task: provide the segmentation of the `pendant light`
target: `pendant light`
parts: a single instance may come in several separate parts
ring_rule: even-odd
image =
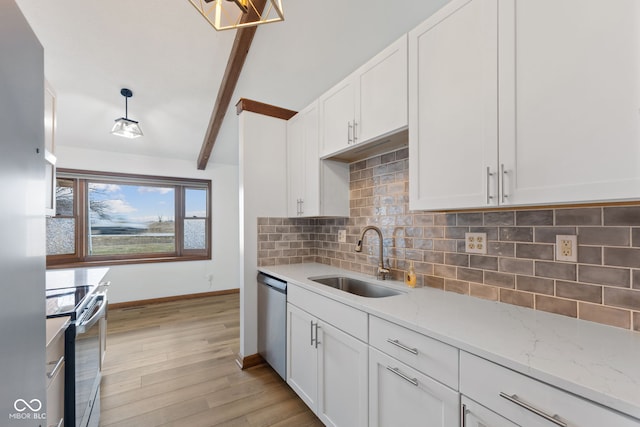
[[[115,120],[115,123],[111,131],[112,134],[132,139],[137,138],[143,136],[141,129],[137,121],[132,120],[128,118],[128,98],[132,97],[133,94],[131,90],[126,88],[122,88],[120,92],[123,97],[125,97],[125,117],[122,117]]]
[[[188,0],[211,25],[218,31],[223,30],[242,28],[268,23],[283,21],[284,17],[282,5],[282,0]]]

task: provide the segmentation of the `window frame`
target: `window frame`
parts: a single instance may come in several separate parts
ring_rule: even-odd
[[[202,260],[211,260],[212,254],[211,244],[212,240],[211,193],[212,184],[210,180],[134,174],[67,169],[59,168],[57,174],[59,179],[71,179],[74,183],[73,217],[75,221],[75,253],[69,254],[47,255],[46,260],[47,268],[64,268],[168,262]],[[107,255],[88,255],[88,208],[89,182],[129,185],[144,185],[170,187],[174,188],[175,200],[175,216],[174,225],[175,251],[161,253]],[[187,189],[206,189],[205,249],[184,249],[185,194]],[[72,218],[66,215],[54,215],[53,218]]]

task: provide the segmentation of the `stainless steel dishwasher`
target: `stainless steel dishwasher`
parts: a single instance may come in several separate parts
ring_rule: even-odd
[[[287,283],[273,277],[260,273],[257,275],[258,293],[258,352],[282,378],[286,380],[286,303]]]

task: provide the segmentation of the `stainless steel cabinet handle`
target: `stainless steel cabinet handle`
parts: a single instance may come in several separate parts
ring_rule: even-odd
[[[310,321],[310,334],[311,340],[310,345],[313,346],[314,344],[314,322],[312,321]]]
[[[418,355],[418,349],[409,347],[401,343],[397,339],[393,340],[389,338],[388,337],[387,342],[400,348],[406,351],[415,355]]]
[[[51,379],[52,378],[54,377],[64,361],[64,355],[60,357],[60,358],[56,363],[54,367],[51,372],[47,373],[47,378]]]
[[[56,426],[57,427],[62,427],[64,422],[64,418],[61,418]]]
[[[353,126],[351,121],[349,121],[348,124],[348,144],[351,144],[353,141],[352,134],[353,130]]]
[[[465,404],[461,404],[460,407],[460,426],[462,427],[466,427],[466,406]]]
[[[317,350],[319,342],[318,337],[318,328],[319,330],[318,322],[316,322],[315,325],[315,347]]]
[[[500,392],[499,395],[503,398],[533,413],[561,427],[567,427],[566,423],[560,420],[558,415],[550,415],[546,413],[541,410],[534,407],[527,403],[520,400],[518,396],[514,394],[513,395],[509,395],[503,392]]]
[[[501,189],[502,187],[501,196],[501,203],[505,203],[505,199],[509,197],[505,190],[506,184],[506,180],[505,178],[509,171],[505,170],[504,164],[501,164],[501,174],[502,184]]]
[[[356,143],[358,138],[357,135],[357,126],[358,124],[354,119],[353,124],[353,141],[354,145]]]
[[[390,366],[387,366],[386,369],[393,373],[402,378],[413,385],[417,387],[418,386],[418,382],[416,378],[412,378],[401,372],[398,368],[394,368]]]
[[[490,167],[486,167],[486,175],[487,173],[486,180],[486,202],[488,206],[493,198],[491,194],[491,178],[494,174],[490,172]]]

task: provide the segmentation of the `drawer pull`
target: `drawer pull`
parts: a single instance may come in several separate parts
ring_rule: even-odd
[[[398,368],[394,368],[390,366],[388,366],[385,368],[413,385],[417,387],[418,386],[418,382],[416,378],[412,378],[401,372]]]
[[[64,418],[61,418],[58,423],[57,425],[56,423],[56,427],[62,427],[64,423]]]
[[[409,347],[401,343],[397,339],[393,340],[389,338],[388,340],[387,338],[387,342],[396,346],[402,349],[415,355],[418,355],[418,349]]]
[[[55,365],[51,372],[47,373],[47,378],[51,379],[52,378],[54,377],[64,361],[64,355],[60,357],[60,358]]]
[[[567,427],[566,423],[558,419],[560,417],[557,415],[550,415],[542,411],[519,399],[518,395],[509,395],[503,392],[500,392],[499,395],[503,398],[533,413],[561,427]]]

